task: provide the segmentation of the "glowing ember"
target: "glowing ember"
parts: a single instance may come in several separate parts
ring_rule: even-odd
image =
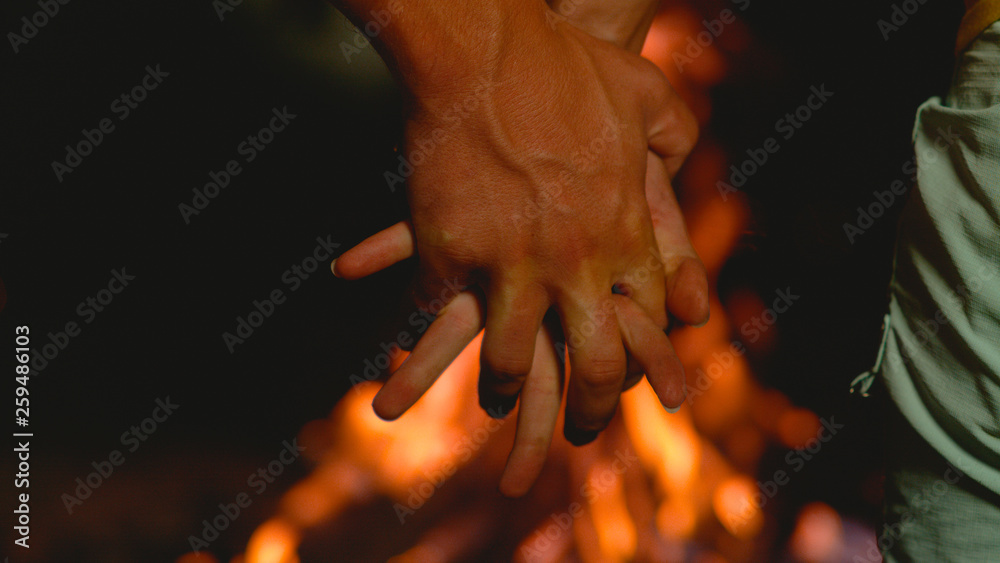
[[[797,524],[790,543],[790,551],[800,560],[807,563],[815,563],[838,560],[843,548],[843,529],[840,516],[829,506],[823,503],[812,503],[802,508],[799,514]]]
[[[276,519],[272,519],[260,526],[250,539],[246,556],[246,563],[300,563],[295,551],[299,540],[299,532],[286,523]]]
[[[760,503],[755,500],[755,495],[761,494],[753,480],[744,476],[737,476],[726,480],[717,488],[713,497],[713,506],[718,519],[732,535],[741,538],[751,538],[759,533],[763,526],[763,516],[759,507]]]
[[[805,447],[815,440],[821,425],[819,418],[816,414],[806,409],[789,409],[782,414],[778,421],[778,434],[781,440],[786,446],[800,449]]]

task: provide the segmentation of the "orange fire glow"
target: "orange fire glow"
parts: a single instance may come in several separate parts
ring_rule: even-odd
[[[248,545],[246,557],[246,563],[300,563],[295,551],[297,547],[300,535],[299,531],[289,524],[277,519],[272,519],[261,525],[252,536]]]
[[[645,380],[623,395],[616,423],[623,432],[602,434],[594,445],[574,450],[556,436],[548,469],[563,472],[564,477],[544,476],[530,496],[542,518],[566,511],[568,502],[580,500],[580,513],[558,531],[547,519],[519,538],[515,561],[561,561],[574,555],[584,562],[635,560],[720,562],[744,562],[767,524],[767,516],[753,500],[758,490],[753,474],[767,445],[778,442],[796,448],[814,435],[819,418],[807,410],[793,407],[780,392],[762,389],[755,381],[745,358],[732,352],[733,325],[715,292],[711,296],[712,320],[703,328],[682,327],[670,336],[687,372],[688,386],[699,391],[675,415],[666,412]],[[458,476],[479,458],[501,465],[510,440],[488,440],[471,460],[458,457],[455,445],[482,428],[488,419],[475,401],[481,335],[469,345],[429,391],[399,422],[383,422],[370,409],[378,383],[360,384],[346,394],[327,419],[306,424],[299,437],[315,467],[312,474],[290,488],[281,500],[279,514],[259,526],[246,548],[245,563],[294,563],[303,533],[377,497],[400,503],[435,470],[452,465]],[[714,182],[724,174],[725,158],[717,143],[705,138],[677,183],[690,205],[685,210],[691,238],[713,282],[745,230],[749,215],[745,201],[735,195],[724,201],[717,195]],[[711,113],[708,90],[722,79],[727,69],[727,54],[712,44],[681,74],[670,53],[682,52],[687,38],[699,32],[701,16],[686,8],[673,8],[656,19],[643,53],[662,68],[705,126]],[[449,561],[461,556],[469,538],[497,528],[490,506],[474,505],[440,521],[390,561],[396,563]],[[798,552],[817,556],[832,552],[837,531],[827,506],[804,511],[794,537]],[[635,451],[638,468],[614,469],[615,452]],[[725,538],[691,557],[684,553],[686,542],[713,543],[712,538]],[[726,44],[739,48],[746,43],[746,33],[738,28]],[[587,485],[601,492],[581,501],[574,493]],[[569,497],[539,493],[561,488],[570,488]],[[181,558],[178,563],[201,561]]]

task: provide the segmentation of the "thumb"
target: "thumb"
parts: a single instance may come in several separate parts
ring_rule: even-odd
[[[698,136],[698,123],[693,113],[673,88],[661,70],[649,61],[645,73],[646,93],[644,101],[644,112],[646,119],[646,129],[649,148],[662,158],[668,179],[673,178],[697,142]]]
[[[691,244],[685,225],[684,218],[668,178],[668,172],[665,161],[651,151],[647,155],[646,196],[651,216],[654,233],[664,266],[664,274],[666,278],[666,303],[668,312],[683,322],[699,326],[707,321],[709,313],[708,284],[706,269]]]

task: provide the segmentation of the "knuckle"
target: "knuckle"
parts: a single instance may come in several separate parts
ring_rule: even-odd
[[[640,70],[645,80],[646,93],[651,99],[661,103],[669,101],[672,96],[676,96],[674,89],[668,78],[656,64],[646,58],[641,58],[639,62],[641,66]]]
[[[648,63],[652,68],[648,74],[650,78],[647,82],[647,96],[653,106],[666,108],[670,123],[671,139],[677,154],[685,155],[689,154],[696,144],[700,133],[700,128],[697,118],[691,109],[675,90],[663,72],[654,63]]]
[[[493,354],[487,354],[484,358],[483,364],[486,368],[489,375],[495,382],[500,384],[519,383],[523,381],[527,375],[531,367],[531,357],[521,357],[504,354],[495,355]]]
[[[676,114],[676,127],[678,138],[678,144],[682,154],[689,154],[696,144],[700,134],[700,128],[697,119],[691,109],[684,103],[678,99],[675,112]]]
[[[608,359],[594,359],[579,367],[579,374],[585,384],[594,391],[601,392],[620,391],[626,372],[626,367],[623,361]]]

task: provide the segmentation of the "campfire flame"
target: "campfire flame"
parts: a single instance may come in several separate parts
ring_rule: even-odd
[[[398,422],[384,422],[374,415],[370,404],[380,384],[360,384],[346,394],[327,419],[308,423],[298,437],[315,469],[283,495],[277,513],[254,531],[244,554],[233,563],[298,563],[297,550],[309,531],[352,510],[385,500],[404,505],[417,489],[428,486],[428,475],[447,470],[463,491],[468,473],[479,472],[484,492],[471,498],[447,497],[463,507],[433,522],[423,535],[391,560],[396,563],[451,561],[477,553],[490,538],[505,537],[515,549],[515,561],[561,561],[572,558],[586,562],[657,561],[744,562],[758,557],[773,522],[753,499],[759,490],[753,474],[768,444],[799,447],[816,434],[820,421],[814,413],[794,406],[782,393],[759,387],[744,357],[731,351],[734,327],[716,293],[711,293],[711,322],[700,328],[683,327],[670,335],[694,388],[699,374],[708,374],[711,384],[673,415],[666,412],[645,380],[622,396],[619,415],[593,445],[572,449],[557,435],[541,480],[519,507],[538,522],[533,529],[500,521],[494,505],[506,502],[493,490],[512,440],[514,423],[489,431],[489,419],[475,404],[480,336],[468,346],[424,397]],[[703,138],[681,178],[690,236],[709,273],[711,287],[745,229],[750,215],[746,204],[736,193],[724,201],[717,195],[714,182],[725,174],[726,154],[712,138]],[[659,65],[705,126],[711,113],[708,90],[725,76],[728,55],[721,45],[740,50],[749,38],[737,21],[730,35],[709,46],[680,73],[671,56],[701,31],[702,15],[683,7],[672,7],[655,20],[643,54]],[[804,561],[821,561],[840,549],[840,518],[832,508],[818,503],[803,510],[789,549]],[[746,290],[733,298],[733,306],[753,312],[765,308],[760,297]],[[468,455],[470,440],[479,446]],[[436,495],[446,495],[447,481]],[[632,468],[629,455],[639,460]]]

